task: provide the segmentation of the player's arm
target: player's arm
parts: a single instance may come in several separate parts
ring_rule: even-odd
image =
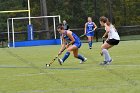
[[[84,30],[84,34],[86,34],[87,27],[87,23],[86,22]]]
[[[106,29],[106,31],[103,36],[102,38],[105,38],[108,34],[110,30],[110,27],[108,26],[107,25],[105,31]]]
[[[62,44],[58,54],[60,55],[65,47],[66,43],[66,41],[63,37],[62,35],[61,40],[62,38]]]
[[[97,28],[97,25],[93,22],[94,26],[94,32]]]
[[[67,47],[74,43],[75,41],[74,36],[73,38],[72,33],[73,32],[69,31],[68,30],[67,35],[70,39],[71,40],[67,46]]]

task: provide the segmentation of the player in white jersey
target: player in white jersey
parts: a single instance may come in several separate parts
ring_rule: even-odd
[[[108,50],[110,48],[114,46],[114,45],[118,45],[119,44],[120,38],[117,31],[113,25],[109,22],[108,18],[107,18],[103,16],[101,17],[100,18],[100,22],[101,26],[105,26],[105,29],[106,31],[102,38],[105,38],[107,35],[108,37],[104,43],[103,45],[102,43],[101,49],[102,49],[101,53],[104,57],[104,61],[100,64],[103,65],[110,64],[112,62],[112,58],[111,58],[109,53]]]

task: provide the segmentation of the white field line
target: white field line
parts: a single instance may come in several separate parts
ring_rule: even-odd
[[[108,66],[121,67],[140,67],[140,65],[108,65]]]
[[[122,87],[128,87],[131,85],[125,84],[120,84],[116,85],[108,85],[94,86],[84,86],[72,88],[57,88],[45,90],[34,90],[22,91],[16,92],[19,93],[50,93],[56,91],[64,91],[62,90],[67,91],[65,90],[69,91],[72,91],[72,93],[74,92],[75,93],[76,91],[89,90],[102,89],[107,89],[114,88],[114,89]]]
[[[31,68],[33,67],[25,66],[20,66],[8,65],[0,65],[0,68]]]
[[[48,73],[35,73],[33,74],[20,74],[15,76],[34,76],[47,74]]]
[[[106,65],[109,67],[140,67],[140,65]],[[20,74],[15,76],[22,76],[20,77],[25,76],[35,76],[47,74],[48,73],[36,73],[32,74]],[[107,68],[96,68],[93,70],[102,70]],[[109,68],[112,69],[117,69],[115,68]],[[106,66],[101,66],[104,67]],[[89,69],[84,69],[87,70]],[[58,68],[57,70],[59,70]],[[83,68],[82,70],[84,70]],[[49,74],[50,74],[50,73],[49,72]],[[51,72],[51,74],[52,74],[52,73]]]

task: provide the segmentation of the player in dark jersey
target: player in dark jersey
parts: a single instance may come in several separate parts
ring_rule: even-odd
[[[72,32],[68,30],[64,30],[63,24],[59,24],[59,26],[57,28],[58,31],[61,35],[63,44],[62,42],[62,46],[59,52],[59,54],[63,53],[61,52],[66,46],[67,50],[67,51],[62,59],[59,58],[58,60],[61,66],[63,62],[64,64],[64,62],[69,56],[71,51],[72,52],[73,52],[74,57],[80,59],[81,60],[80,63],[82,63],[86,61],[88,59],[84,57],[79,54],[78,55],[78,51],[81,46],[81,42],[78,36]]]
[[[92,18],[90,17],[88,17],[88,21],[85,25],[85,33],[88,39],[89,49],[92,49],[92,42],[93,44],[92,40],[93,42],[94,32],[97,27],[95,23],[93,21],[92,23]]]
[[[63,20],[64,31],[65,30],[69,30],[69,26],[67,22],[65,21],[67,20]]]

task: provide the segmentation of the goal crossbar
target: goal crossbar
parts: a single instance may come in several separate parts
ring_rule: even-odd
[[[29,12],[31,10],[13,10],[11,11],[0,11],[0,13],[12,13],[25,12]]]
[[[42,16],[34,17],[30,17],[31,18],[31,19],[42,18],[48,18],[59,17],[59,23],[60,21],[60,15],[57,15],[53,16]],[[16,19],[18,20],[19,19],[23,20],[21,19],[28,19],[29,17],[16,17],[17,18],[8,18],[8,20],[11,19],[17,20]]]

